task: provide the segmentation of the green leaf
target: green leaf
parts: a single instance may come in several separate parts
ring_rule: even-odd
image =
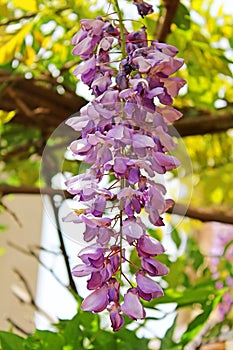
[[[83,336],[82,332],[80,329],[80,315],[77,314],[72,320],[68,321],[67,322],[64,332],[64,336],[65,342],[66,345],[70,345],[72,348],[77,349],[81,347]]]
[[[6,64],[6,63],[11,61],[14,57],[16,52],[20,51],[22,45],[24,41],[25,37],[30,31],[34,25],[33,21],[32,21],[25,25],[15,33],[13,34],[2,34],[0,38],[1,51],[0,60],[0,65]]]
[[[171,234],[171,236],[173,240],[176,245],[177,249],[180,247],[182,241],[181,240],[179,232],[177,231],[175,227],[173,227]]]
[[[61,334],[49,331],[36,330],[35,334],[27,339],[27,345],[26,349],[49,350],[51,349],[56,350],[62,350],[62,348],[64,344],[64,339]]]
[[[19,0],[13,0],[13,3],[16,8],[19,8],[23,10],[30,11],[37,11],[37,1],[35,0],[29,0],[25,1]]]
[[[189,342],[194,339],[194,338],[201,330],[205,324],[209,317],[211,312],[212,312],[218,302],[220,301],[221,297],[220,295],[219,297],[214,300],[208,305],[205,306],[204,311],[193,320],[189,325],[187,330],[183,335],[180,342],[182,345],[186,345]]]
[[[180,342],[182,345],[186,345],[189,342],[194,339],[196,335],[200,332],[203,327],[208,319],[211,313],[221,300],[224,293],[224,290],[223,290],[219,292],[219,295],[210,301],[207,302],[203,309],[204,311],[193,320],[189,325],[187,330],[183,335]]]
[[[181,3],[180,2],[175,16],[174,22],[177,26],[183,30],[186,30],[190,29],[190,23],[191,25],[189,10]]]
[[[223,291],[216,290],[215,281],[209,280],[202,284],[198,285],[194,287],[188,288],[183,291],[178,290],[169,288],[164,291],[165,295],[150,302],[145,306],[149,307],[153,307],[157,304],[172,303],[176,303],[178,308],[196,303],[204,305],[209,298],[213,298],[216,295],[221,295]]]
[[[230,240],[226,245],[224,249],[223,256],[224,256],[229,248],[233,243],[233,240]]]
[[[0,349],[3,350],[25,350],[24,343],[25,342],[24,338],[21,337],[15,334],[8,332],[0,331]]]
[[[8,112],[6,111],[0,110],[0,125],[3,124],[7,123],[15,116],[16,112],[17,111],[12,111]]]
[[[186,284],[185,278],[186,276],[184,272],[184,270],[186,263],[185,259],[181,255],[174,263],[173,261],[169,267],[169,274],[165,276],[164,275],[164,280],[168,283],[169,287],[173,289],[176,289],[176,287],[183,286]]]

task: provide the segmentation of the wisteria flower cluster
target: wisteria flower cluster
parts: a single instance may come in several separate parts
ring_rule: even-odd
[[[72,142],[69,148],[76,159],[90,165],[88,170],[69,179],[66,183],[68,190],[82,206],[68,214],[64,220],[85,224],[84,240],[91,244],[81,250],[78,256],[83,261],[72,269],[75,277],[88,276],[87,288],[93,292],[82,302],[82,310],[98,313],[105,309],[109,311],[113,330],[117,332],[124,324],[123,313],[134,320],[145,318],[145,310],[140,299],[148,301],[163,295],[163,290],[153,277],[162,276],[168,273],[166,266],[156,260],[156,256],[165,252],[163,245],[147,233],[146,221],[155,226],[164,225],[161,215],[175,203],[171,199],[165,199],[166,188],[156,181],[156,174],[162,174],[180,165],[179,160],[166,153],[176,146],[168,132],[168,124],[180,118],[183,115],[171,106],[173,99],[185,82],[182,78],[169,77],[183,65],[183,59],[175,57],[178,51],[174,46],[147,40],[146,28],[130,33],[124,28],[118,26],[109,19],[99,17],[95,19],[81,19],[81,28],[73,38],[73,54],[83,59],[73,73],[91,88],[94,99],[81,109],[81,115],[72,117],[66,123],[81,134],[81,138]],[[140,266],[135,266],[126,255],[126,244],[137,251],[140,261]],[[133,264],[137,271],[133,281],[126,275],[125,268],[126,264]],[[135,1],[144,16],[151,12],[151,8],[146,6],[143,1]],[[123,279],[130,287],[122,298],[120,291]],[[123,53],[119,58],[119,50]]]

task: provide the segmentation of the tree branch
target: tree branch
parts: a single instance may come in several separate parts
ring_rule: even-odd
[[[176,203],[174,207],[168,210],[168,213],[183,216],[185,216],[202,221],[202,222],[213,221],[221,222],[222,223],[233,224],[233,210],[227,210],[220,208],[213,208],[197,207],[191,206],[187,207],[182,204]],[[42,188],[41,189],[36,187],[30,186],[15,187],[15,186],[0,185],[0,194],[3,196],[9,194],[41,194],[53,196],[54,195],[60,195],[64,198],[73,198],[67,191],[63,190],[58,190],[52,189],[48,187]]]
[[[10,323],[10,325],[14,327],[17,330],[23,334],[27,336],[34,334],[25,330],[14,321],[10,318],[9,317],[5,320]]]
[[[50,268],[42,262],[37,254],[31,249],[27,250],[24,248],[14,243],[9,241],[8,244],[10,246],[20,252],[27,255],[34,257],[41,266],[47,270],[47,271],[51,273],[51,274],[61,286],[67,288],[67,285],[64,284],[54,272],[53,269]]]
[[[208,115],[207,116],[203,115],[203,116],[199,115],[194,118],[185,118],[175,122],[170,128],[170,134],[174,136],[174,127],[182,137],[196,135],[203,135],[209,133],[216,133],[225,131],[233,127],[233,113],[227,113],[229,114],[212,116]]]
[[[55,323],[56,321],[44,310],[37,304],[34,297],[28,282],[21,272],[19,270],[15,269],[14,270],[14,271],[19,278],[22,282],[25,288],[27,293],[28,293],[30,299],[29,301],[30,305],[32,305],[36,311],[37,311],[45,316],[51,323]],[[18,299],[20,297],[15,293],[13,294],[15,294]],[[19,299],[22,301],[20,302],[25,302],[21,300],[23,299]]]
[[[21,21],[23,19],[29,19],[36,16],[38,14],[36,13],[31,12],[27,13],[21,16],[7,19],[3,20],[0,22],[0,26],[4,26],[8,25],[12,23]]]
[[[161,42],[165,42],[167,37],[170,32],[171,24],[172,24],[175,17],[176,12],[178,8],[179,2],[179,0],[164,0],[164,4],[165,6],[163,10],[162,15],[159,20],[158,26],[155,34],[155,38],[159,41]]]
[[[12,216],[12,217],[21,229],[23,226],[20,220],[16,214],[1,201],[0,202],[0,206],[2,206],[5,211],[10,215]]]
[[[56,226],[59,239],[60,243],[60,247],[62,252],[65,263],[66,268],[68,276],[69,282],[69,286],[72,291],[76,294],[78,293],[77,290],[76,285],[75,285],[71,271],[69,260],[69,258],[67,254],[66,249],[64,242],[62,233],[59,220],[59,208],[56,207],[53,199],[51,195],[50,198],[50,199],[53,209],[56,222]]]
[[[57,195],[57,194],[67,198],[67,197],[71,197],[70,196],[65,190],[56,190],[49,187],[39,188],[40,187],[30,186],[20,186],[20,187],[8,185],[0,185],[0,196],[4,196],[10,194],[28,194],[33,195],[37,194],[48,195]]]
[[[168,210],[168,213],[173,214],[184,216],[198,220],[204,222],[214,221],[229,224],[233,224],[233,211],[227,210],[211,208],[196,207],[192,206],[187,207],[184,205],[177,203],[176,203],[174,207]]]

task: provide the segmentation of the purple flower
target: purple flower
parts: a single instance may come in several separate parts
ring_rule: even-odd
[[[138,12],[141,16],[142,18],[147,15],[153,13],[153,6],[149,4],[142,0],[134,0],[133,2],[137,7]]]
[[[124,317],[119,313],[120,312],[116,310],[112,310],[110,311],[110,315],[111,325],[114,332],[115,332],[122,328],[124,325]]]
[[[112,83],[110,76],[109,76],[108,72],[103,75],[102,74],[95,78],[96,79],[92,82],[91,87],[93,90],[95,95],[98,96],[105,92]]]
[[[93,292],[88,296],[84,299],[81,305],[81,309],[84,311],[89,311],[97,313],[103,311],[107,306],[109,301],[108,300],[108,290],[107,285],[103,285],[103,286],[99,288]]]
[[[96,268],[102,267],[102,266],[104,262],[104,256],[103,254],[105,250],[104,248],[97,244],[93,244],[81,250],[78,255],[82,262],[88,265],[90,265]]]
[[[94,271],[96,272],[92,272],[91,275],[90,279],[87,282],[87,289],[91,290],[95,290],[100,287],[102,286],[105,281],[102,280],[101,272],[99,271]]]
[[[92,54],[94,48],[99,40],[99,39],[100,38],[96,37],[87,36],[81,41],[77,44],[75,46],[72,51],[72,54],[78,56],[80,56],[80,58],[85,59],[89,58]]]
[[[118,303],[120,298],[120,284],[115,278],[111,278],[108,282],[108,290],[109,302],[113,302]]]
[[[142,258],[142,266],[143,270],[149,274],[151,276],[162,276],[168,274],[169,271],[168,270],[166,266],[160,262],[152,258]]]
[[[98,228],[97,241],[97,242],[103,246],[106,246],[108,244],[111,237],[112,236],[114,236],[114,231],[111,229],[107,227],[102,226]]]
[[[89,32],[89,35],[94,36],[101,36],[102,32],[103,32],[103,28],[109,25],[110,24],[105,22],[101,19],[82,19],[81,21],[80,19],[81,26],[82,24],[82,29],[83,29]]]
[[[112,220],[110,218],[106,217],[97,217],[91,214],[86,214],[88,215],[82,215],[80,216],[83,222],[90,226],[91,227],[95,228],[96,226],[100,227],[103,226],[105,227],[110,225]]]
[[[136,221],[133,217],[132,219],[127,219],[123,221],[122,233],[126,238],[130,244],[136,239],[139,239],[144,233],[144,227],[137,222]]]
[[[106,199],[105,197],[100,195],[100,196],[97,197],[94,202],[92,206],[92,210],[91,208],[92,214],[96,217],[102,217],[103,214],[105,210],[106,204]]]
[[[121,307],[122,312],[123,312],[130,318],[134,320],[140,319],[144,319],[146,315],[146,313],[139,299],[139,297],[138,292],[136,288],[130,288],[124,296],[124,301]]]
[[[133,51],[138,48],[147,47],[148,45],[147,38],[147,34],[145,28],[140,29],[142,30],[136,32],[132,32],[127,35],[126,44],[126,49],[129,54]],[[120,66],[121,68],[125,73],[126,74],[130,73],[132,69],[130,66],[129,62],[126,60],[122,60],[122,65]]]
[[[111,323],[113,330],[113,331],[117,331],[120,329],[124,326],[124,318],[120,313],[120,305],[116,302],[111,301],[107,309],[110,313],[110,317]]]
[[[159,173],[164,173],[169,170],[171,170],[178,167],[181,163],[180,162],[176,157],[168,155],[164,153],[160,152],[153,152],[153,156],[152,165],[153,169],[154,169]]]
[[[137,272],[136,275],[136,279],[138,292],[139,296],[145,300],[149,301],[152,299],[157,298],[164,295],[162,288],[154,281],[151,279],[147,277],[141,272]]]
[[[87,243],[88,242],[92,240],[96,237],[98,229],[99,228],[93,227],[88,226],[90,225],[86,225],[86,228],[84,234],[84,239]]]
[[[91,58],[85,61],[84,61],[77,66],[73,73],[73,75],[77,76],[77,77],[81,76],[81,79],[85,84],[90,85],[93,81],[95,77],[97,68],[96,67],[96,59],[94,54]]]
[[[165,252],[164,248],[161,243],[152,237],[151,237],[148,235],[143,235],[138,239],[136,247],[139,256],[142,257],[149,258],[147,257],[155,256],[159,254],[163,254]]]
[[[76,277],[81,277],[90,275],[92,272],[97,271],[97,268],[93,267],[94,266],[83,264],[82,264],[75,266],[72,270],[72,275]]]

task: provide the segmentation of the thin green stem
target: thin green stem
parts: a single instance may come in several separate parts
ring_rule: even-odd
[[[114,6],[118,16],[119,22],[120,31],[121,43],[121,48],[122,56],[124,57],[126,56],[125,43],[125,30],[123,22],[123,18],[122,13],[119,6],[118,0],[114,0]]]

